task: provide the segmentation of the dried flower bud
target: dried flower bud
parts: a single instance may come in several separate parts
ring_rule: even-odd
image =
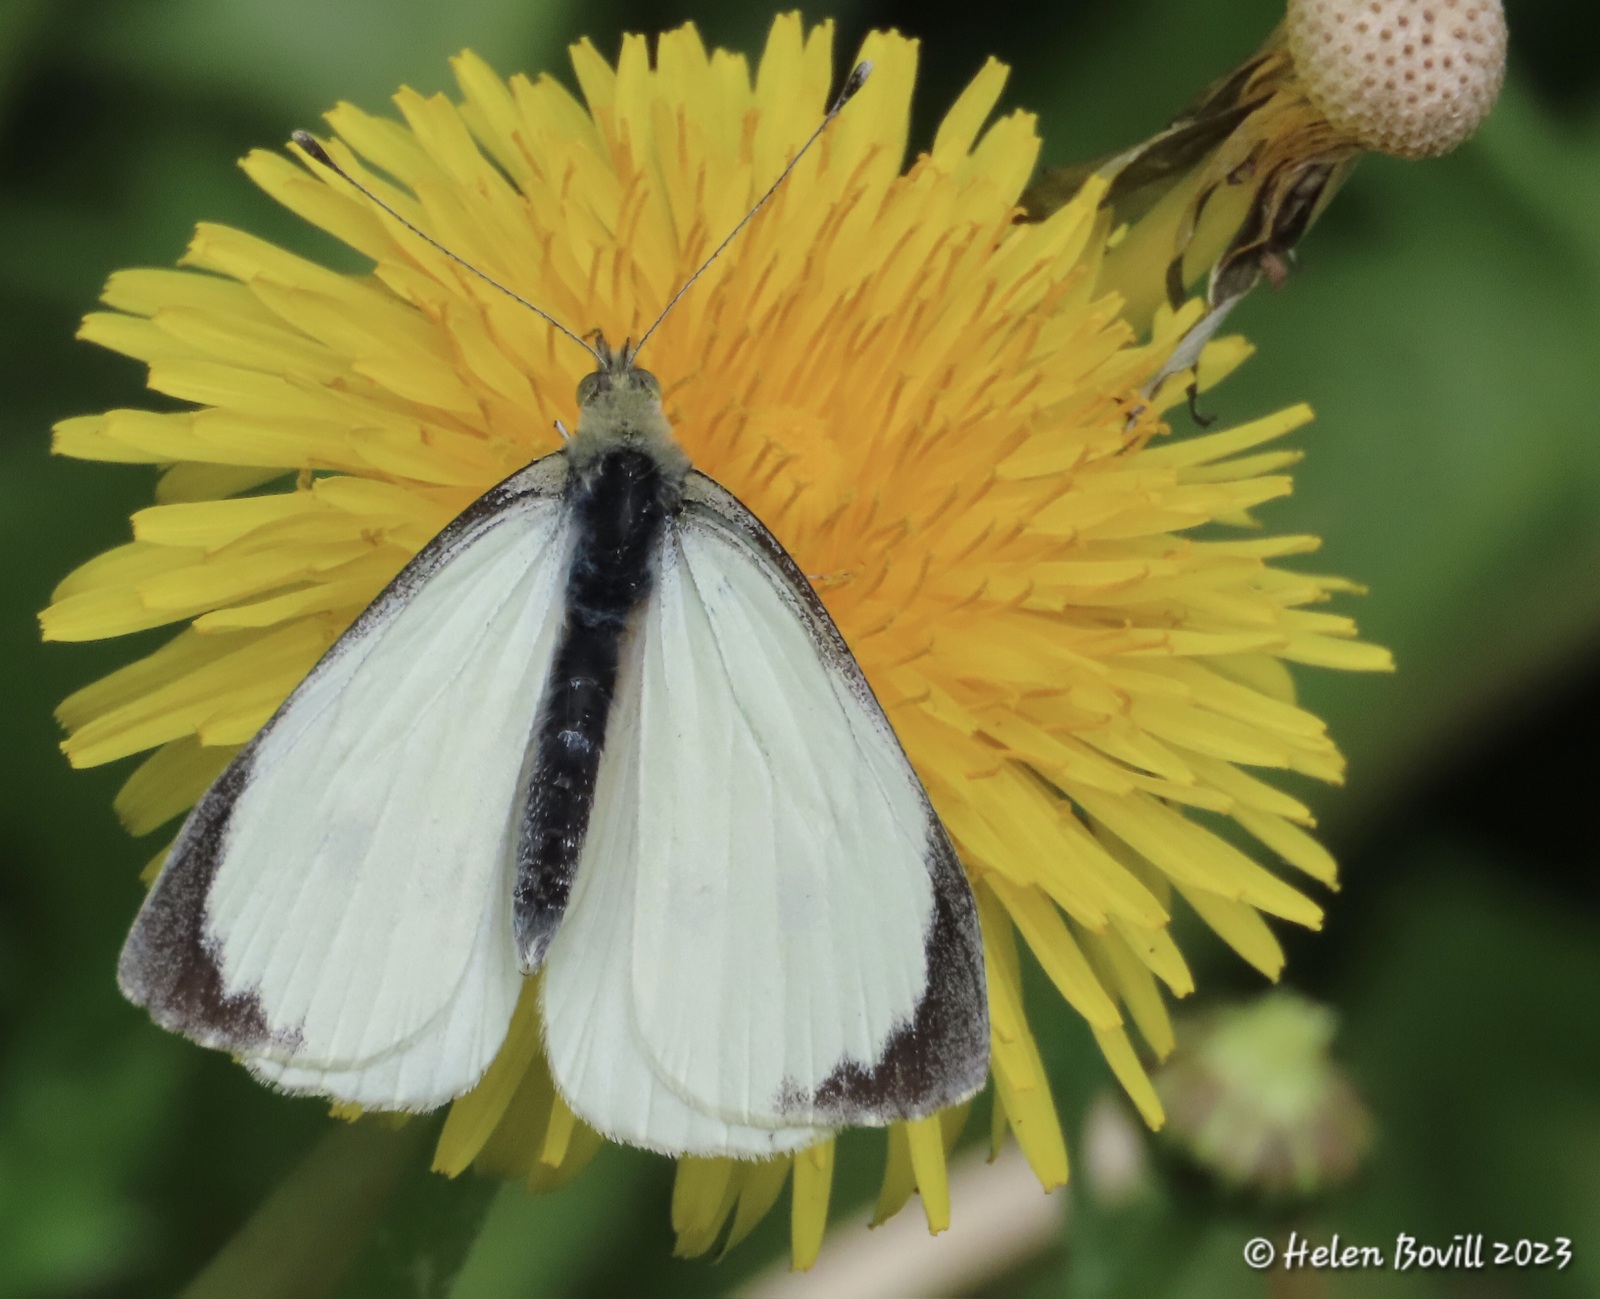
[[[1507,32],[1501,0],[1288,0],[1286,28],[1292,58],[1308,96],[1334,126],[1349,132],[1369,149],[1408,158],[1435,156],[1450,151],[1471,135],[1495,104],[1505,75]]]

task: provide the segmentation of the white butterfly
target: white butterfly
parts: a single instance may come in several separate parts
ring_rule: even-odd
[[[483,495],[413,559],[315,667],[192,811],[130,934],[118,968],[122,991],[164,1026],[235,1055],[272,1085],[381,1109],[430,1110],[471,1089],[502,1046],[524,979],[538,970],[546,1052],[557,1087],[576,1114],[608,1138],[675,1154],[761,1156],[811,1145],[837,1128],[927,1114],[971,1096],[986,1079],[989,1036],[981,943],[973,897],[949,840],[872,691],[830,617],[782,546],[741,502],[688,464],[662,411],[657,379],[600,340],[579,394],[580,422],[569,443]]]

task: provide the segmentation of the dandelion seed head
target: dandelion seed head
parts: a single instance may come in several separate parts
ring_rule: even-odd
[[[1288,0],[1287,32],[1290,49],[1308,95],[1334,126],[1352,133],[1366,148],[1408,158],[1436,156],[1453,150],[1476,130],[1497,100],[1505,75],[1507,29],[1501,0]]]

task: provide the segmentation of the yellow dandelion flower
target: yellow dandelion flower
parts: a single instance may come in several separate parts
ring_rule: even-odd
[[[1039,150],[1032,116],[1019,111],[989,122],[1007,72],[991,61],[946,114],[930,151],[904,167],[917,45],[891,32],[867,39],[874,77],[779,193],[665,322],[651,347],[669,415],[690,460],[748,504],[813,579],[910,754],[970,873],[982,917],[991,1003],[995,1138],[1013,1133],[1047,1189],[1067,1179],[1067,1153],[1023,1003],[1019,933],[1064,998],[1089,1022],[1114,1072],[1151,1125],[1163,1116],[1128,1027],[1160,1058],[1173,1044],[1164,997],[1193,987],[1168,921],[1183,902],[1269,978],[1284,960],[1265,915],[1316,928],[1319,905],[1189,811],[1231,820],[1278,860],[1326,886],[1335,875],[1304,805],[1257,775],[1261,768],[1338,780],[1342,760],[1320,721],[1296,705],[1287,663],[1367,670],[1388,666],[1345,617],[1316,608],[1348,584],[1275,566],[1316,540],[1213,530],[1288,492],[1295,452],[1268,448],[1311,418],[1302,406],[1226,431],[1174,438],[1161,420],[1182,387],[1140,395],[1204,308],[1162,309],[1141,339],[1098,279],[1108,236],[1096,180],[1040,222],[1015,220]],[[187,808],[385,582],[450,519],[495,482],[558,445],[553,422],[572,422],[584,356],[536,317],[466,273],[326,173],[259,151],[242,165],[272,197],[372,260],[370,274],[338,274],[236,230],[203,224],[178,269],[115,274],[81,335],[148,364],[150,387],[191,407],[170,413],[120,409],[59,424],[54,447],[68,456],[161,465],[156,504],[133,515],[133,538],[67,576],[42,620],[47,638],[75,641],[176,626],[166,645],[64,701],[65,753],[81,767],[151,751],[116,800],[130,830],[151,833]],[[551,78],[501,80],[470,53],[454,62],[461,98],[398,93],[399,122],[342,105],[327,115],[338,162],[442,242],[563,321],[619,339],[637,334],[790,158],[824,111],[832,69],[831,28],[778,19],[754,76],[742,56],[705,50],[693,28],[624,43],[615,68],[585,42],[572,51],[582,103]],[[452,1105],[434,1160],[449,1175],[471,1167],[548,1188],[576,1175],[601,1144],[558,1095],[543,1058],[531,980],[502,1050],[479,1085]],[[832,1145],[763,1163],[683,1159],[671,1211],[681,1254],[696,1255],[748,1233],[791,1181],[795,1262],[814,1259],[828,1207]],[[935,1231],[949,1219],[944,1163],[966,1108],[891,1128],[880,1219],[918,1193]],[[1211,345],[1201,377],[1216,381],[1248,351],[1237,339]]]

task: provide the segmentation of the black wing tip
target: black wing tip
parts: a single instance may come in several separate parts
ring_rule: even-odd
[[[158,1025],[208,1047],[241,1051],[277,1041],[255,988],[228,990],[216,942],[206,933],[206,915],[210,892],[225,844],[228,819],[249,778],[254,750],[253,743],[236,756],[192,811],[141,908],[118,959],[118,986],[129,1001],[146,1009]]]
[[[291,1049],[297,1036],[274,1033],[254,988],[231,994],[224,991],[220,968],[209,958],[198,961],[169,960],[146,952],[132,952],[132,935],[117,968],[118,988],[127,1001],[145,1010],[158,1027],[189,1039],[202,1047],[239,1053],[269,1047]]]
[[[912,1020],[892,1035],[877,1060],[866,1066],[847,1060],[809,1096],[789,1096],[780,1101],[780,1112],[794,1113],[797,1121],[819,1122],[833,1126],[883,1126],[896,1121],[922,1118],[968,1100],[982,1090],[990,1073],[990,1022],[976,926],[965,936],[973,946],[957,938],[937,967],[930,961],[930,979]]]

